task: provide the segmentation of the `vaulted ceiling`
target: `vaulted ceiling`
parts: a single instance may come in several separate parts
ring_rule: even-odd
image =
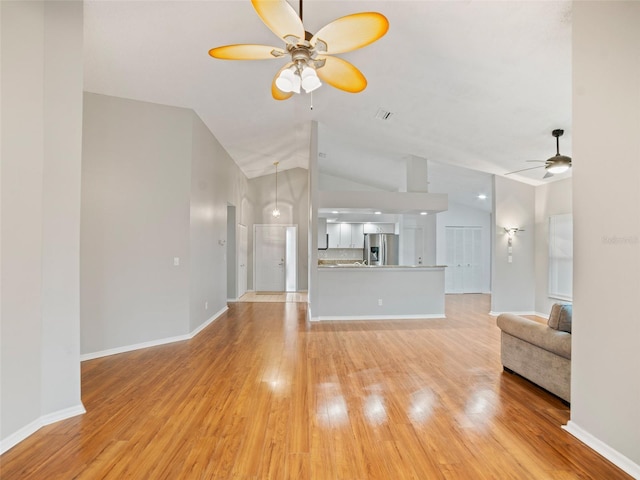
[[[369,83],[363,93],[349,94],[325,85],[313,93],[313,110],[310,95],[302,94],[285,101],[272,100],[270,92],[271,79],[287,60],[227,61],[212,59],[207,52],[211,47],[237,43],[256,43],[282,47],[282,43],[258,18],[249,0],[215,1],[85,1],[85,91],[194,109],[249,178],[273,172],[273,161],[280,161],[282,169],[308,166],[311,119],[355,143],[393,159],[411,154],[441,163],[500,175],[533,165],[525,160],[545,160],[555,154],[555,141],[550,132],[556,128],[566,129],[560,143],[561,153],[571,156],[571,1],[341,1],[305,0],[303,24],[312,33],[335,18],[361,11],[378,11],[387,17],[391,26],[385,37],[363,49],[340,55],[363,71]],[[542,182],[543,168],[511,177],[534,185]],[[392,113],[387,121],[375,118],[379,108]]]

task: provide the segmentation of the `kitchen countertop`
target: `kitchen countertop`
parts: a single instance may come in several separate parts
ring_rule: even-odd
[[[447,265],[374,265],[352,264],[326,264],[322,265],[318,265],[319,268],[326,269],[371,269],[438,269],[445,268]]]

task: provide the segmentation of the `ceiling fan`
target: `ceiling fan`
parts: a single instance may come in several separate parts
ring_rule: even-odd
[[[376,12],[365,12],[348,15],[337,19],[323,27],[314,36],[306,31],[302,22],[302,0],[300,0],[300,18],[286,0],[250,0],[253,6],[259,16],[269,29],[285,42],[284,48],[251,44],[240,44],[217,47],[209,50],[209,55],[217,59],[234,60],[255,60],[274,59],[289,56],[291,61],[284,65],[277,73],[272,82],[271,90],[273,98],[277,100],[286,100],[296,93],[300,93],[300,88],[309,93],[321,86],[321,80],[334,87],[350,93],[358,93],[366,88],[367,82],[363,74],[352,64],[334,55],[359,49],[376,41],[387,33],[389,23],[385,16]]]
[[[564,130],[560,129],[556,129],[552,131],[552,135],[556,138],[556,142],[557,152],[555,156],[551,157],[545,161],[539,160],[529,160],[526,162],[539,162],[545,164],[539,166],[527,168],[507,173],[504,175],[509,175],[525,171],[545,167],[546,172],[543,178],[547,178],[551,177],[555,174],[563,173],[572,167],[572,159],[567,156],[561,155],[559,151],[559,137],[564,134]]]

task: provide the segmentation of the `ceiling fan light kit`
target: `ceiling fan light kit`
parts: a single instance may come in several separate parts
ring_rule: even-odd
[[[271,89],[273,98],[277,100],[286,100],[296,93],[300,93],[300,86],[306,93],[310,93],[326,83],[338,89],[351,93],[358,93],[366,88],[367,82],[363,74],[352,64],[334,55],[359,49],[376,41],[387,33],[389,24],[385,16],[376,12],[363,12],[345,16],[331,22],[322,28],[314,35],[305,30],[302,21],[302,0],[300,0],[300,19],[286,0],[252,0],[252,5],[267,27],[285,42],[285,49],[263,45],[246,44],[221,46],[209,50],[209,55],[217,59],[232,60],[273,59],[290,55],[291,62],[282,67],[273,79]]]

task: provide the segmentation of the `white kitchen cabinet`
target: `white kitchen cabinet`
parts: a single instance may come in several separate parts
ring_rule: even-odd
[[[364,248],[364,225],[360,223],[355,224],[351,224],[351,248]]]
[[[327,232],[329,236],[328,248],[364,248],[364,227],[362,223],[327,223]]]
[[[340,237],[339,248],[363,248],[364,244],[364,239],[363,224],[357,223],[340,223]]]
[[[336,223],[327,223],[327,232],[329,237],[328,244],[328,248],[340,248],[341,225]]]
[[[391,223],[367,223],[363,225],[364,227],[364,232],[362,232],[366,234],[379,233],[391,233],[391,234],[395,233],[395,224]]]

